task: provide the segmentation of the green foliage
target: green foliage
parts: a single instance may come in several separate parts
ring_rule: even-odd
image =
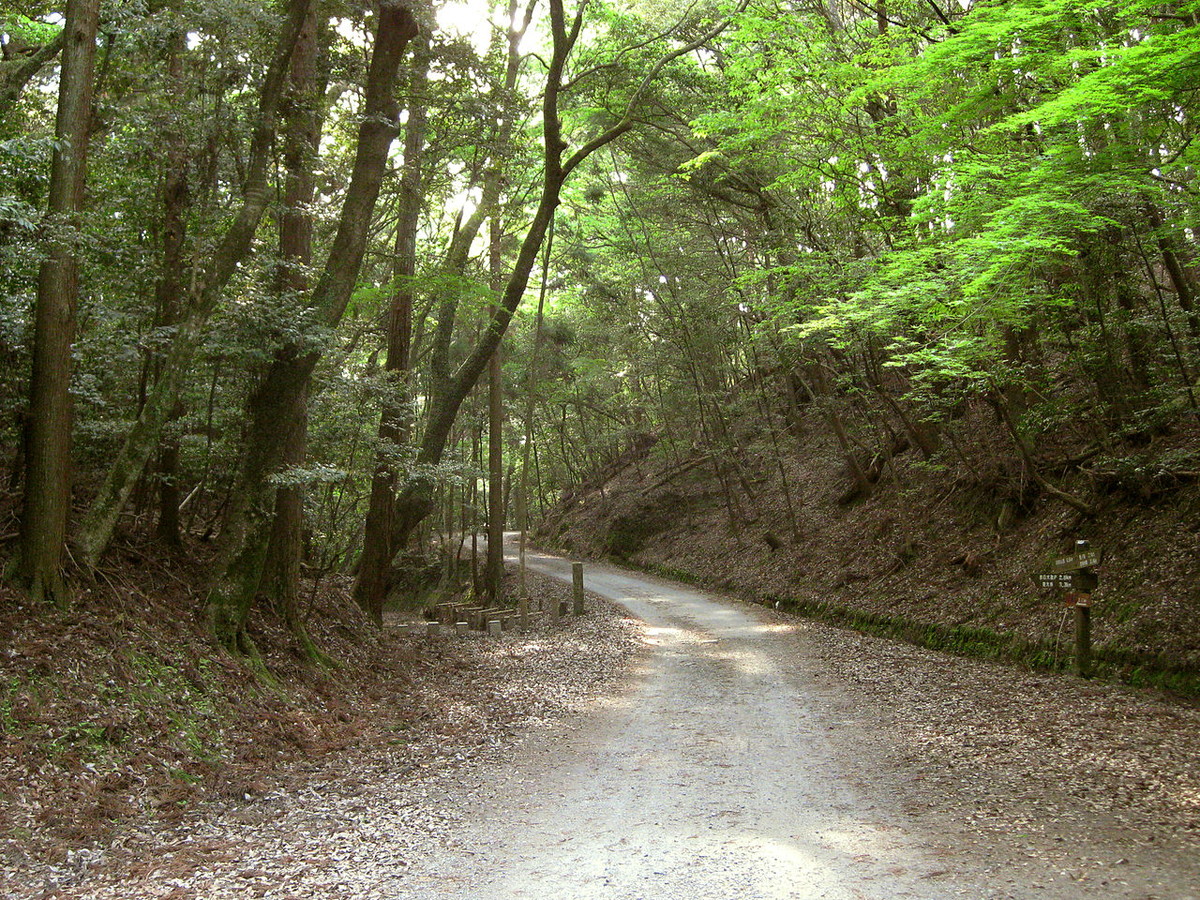
[[[39,45],[51,42],[62,30],[62,25],[40,21],[21,14],[5,13],[4,18],[0,20],[0,34],[11,40],[15,40],[23,44]]]

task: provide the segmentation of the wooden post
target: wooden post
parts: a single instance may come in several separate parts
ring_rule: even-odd
[[[584,614],[584,597],[583,566],[582,562],[572,562],[573,586],[573,598],[574,604],[573,615],[580,616]]]
[[[561,605],[560,600],[556,597],[552,597],[548,603],[551,624],[558,624],[561,616]]]
[[[1091,676],[1091,607],[1089,594],[1081,594],[1075,606],[1075,666],[1076,674],[1083,679]]]
[[[1086,540],[1076,540],[1074,554],[1055,559],[1051,567],[1051,571],[1037,574],[1033,579],[1042,587],[1065,591],[1064,598],[1068,606],[1075,606],[1075,673],[1084,679],[1090,677],[1092,665],[1091,634],[1091,593],[1098,587],[1099,577],[1095,569],[1102,561],[1103,553],[1099,550],[1094,550]]]
[[[528,596],[523,592],[518,604],[519,616],[518,630],[522,634],[528,633],[529,628],[529,623],[530,601]]]

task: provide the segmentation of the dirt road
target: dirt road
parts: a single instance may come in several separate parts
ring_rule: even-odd
[[[586,588],[621,604],[645,623],[646,652],[625,693],[566,736],[554,735],[530,743],[467,818],[448,853],[411,872],[407,882],[413,896],[479,898],[731,898],[1154,897],[1195,897],[1185,874],[1142,871],[1129,880],[1130,859],[1109,855],[1114,874],[1065,865],[1061,837],[1045,836],[1048,847],[1031,846],[1029,834],[1018,835],[1016,849],[956,837],[953,822],[912,820],[901,812],[888,777],[877,771],[872,749],[881,737],[849,707],[845,691],[806,650],[803,630],[756,606],[709,599],[695,591],[589,564]],[[531,553],[528,564],[537,571],[570,580],[569,562]],[[1065,854],[1073,859],[1093,848],[1073,847]]]

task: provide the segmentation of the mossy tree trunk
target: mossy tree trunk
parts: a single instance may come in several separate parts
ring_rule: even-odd
[[[71,502],[71,439],[73,407],[70,387],[78,289],[78,264],[75,245],[84,196],[99,0],[69,0],[66,9],[54,152],[49,193],[49,210],[52,231],[48,257],[41,265],[38,279],[26,451],[26,472],[16,577],[29,589],[32,599],[65,605],[68,598],[62,575],[64,549]]]
[[[276,286],[281,295],[303,296],[310,287],[307,272],[312,260],[313,218],[310,209],[315,193],[314,165],[324,119],[323,100],[325,80],[320,74],[322,58],[326,52],[329,29],[321,27],[314,9],[304,23],[291,64],[290,87],[284,110],[284,206],[280,216],[280,258]],[[274,515],[266,554],[263,588],[311,660],[328,661],[309,636],[300,611],[300,573],[303,550],[304,507],[305,493],[302,484],[286,483],[276,490]],[[305,459],[307,440],[307,391],[297,398],[296,420],[283,449],[284,466],[301,466]]]
[[[406,124],[395,242],[394,286],[387,317],[384,371],[389,389],[383,400],[378,435],[381,448],[376,457],[365,523],[362,554],[353,590],[356,601],[377,624],[381,624],[389,570],[395,551],[392,541],[395,493],[400,461],[411,433],[410,387],[412,324],[417,256],[417,239],[422,203],[424,151],[428,117],[426,93],[430,58],[428,41],[422,40],[414,49],[414,63],[409,85],[409,116]]]

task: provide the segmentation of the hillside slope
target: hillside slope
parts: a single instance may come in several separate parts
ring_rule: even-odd
[[[1105,551],[1093,611],[1093,634],[1100,674],[1196,693],[1200,682],[1200,495],[1194,479],[1199,438],[1195,427],[1128,446],[1107,448],[1043,447],[1045,455],[1070,461],[1054,469],[1057,488],[1088,499],[1097,513],[1083,515],[1029,479],[989,408],[980,404],[958,421],[953,445],[925,460],[914,448],[863,457],[863,467],[876,479],[870,491],[855,492],[850,464],[817,409],[809,409],[784,444],[761,433],[744,433],[732,458],[698,452],[671,456],[664,441],[645,441],[550,510],[541,527],[542,540],[582,555],[602,555],[870,630],[952,650],[1013,658],[1061,669],[1070,663],[1071,621],[1060,597],[1035,587],[1031,576],[1083,538]]]

